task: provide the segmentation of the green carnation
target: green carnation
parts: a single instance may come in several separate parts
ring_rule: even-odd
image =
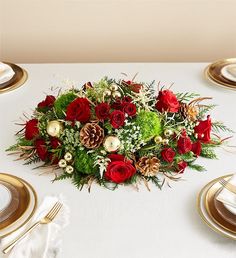
[[[69,92],[69,93],[61,95],[55,102],[54,105],[56,113],[58,117],[59,118],[63,118],[65,117],[65,113],[68,105],[75,99],[78,97],[72,92]]]
[[[75,164],[74,164],[77,171],[78,171],[85,174],[92,174],[97,172],[98,170],[98,168],[96,167],[94,167],[94,162],[92,157],[84,150],[78,150],[76,156],[75,160]]]
[[[162,128],[160,120],[160,119],[157,113],[149,111],[142,111],[137,115],[136,122],[137,126],[141,127],[140,128],[140,132],[144,141],[147,141],[156,136],[161,134]]]

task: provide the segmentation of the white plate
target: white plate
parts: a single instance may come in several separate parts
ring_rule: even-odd
[[[30,219],[33,215],[35,211],[37,204],[37,196],[34,190],[31,185],[24,181],[25,180],[20,179],[26,186],[29,192],[30,196],[30,202],[28,207],[23,216],[13,223],[7,227],[1,230],[0,231],[0,238],[2,238],[14,232],[26,224]]]
[[[11,80],[15,73],[12,68],[8,65],[4,63],[1,63],[0,61],[0,84],[6,83],[7,81]]]
[[[223,235],[234,240],[236,240],[236,234],[230,232],[224,229],[214,222],[208,214],[208,213],[205,207],[205,197],[207,192],[212,185],[212,183],[210,183],[205,187],[203,188],[198,197],[197,204],[198,211],[200,215],[203,220],[210,228],[219,233],[222,235]]]
[[[9,205],[12,199],[11,193],[10,192],[7,187],[6,187],[0,183],[0,212],[6,209]]]
[[[222,76],[231,81],[232,81],[236,82],[236,74],[234,75],[236,68],[236,64],[231,64],[224,66],[221,70]],[[233,70],[231,73],[230,70]]]

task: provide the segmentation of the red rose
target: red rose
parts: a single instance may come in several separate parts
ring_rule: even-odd
[[[210,136],[211,131],[211,127],[212,125],[210,116],[207,116],[207,120],[201,121],[199,121],[199,123],[194,129],[195,133],[197,133],[198,137],[199,140],[205,143],[206,143],[210,142],[211,138],[211,134]]]
[[[180,161],[178,164],[178,171],[176,172],[180,173],[184,173],[185,169],[186,168],[188,164],[184,161]]]
[[[25,127],[25,137],[27,140],[31,140],[39,135],[38,122],[38,120],[36,119],[32,119],[28,121],[27,120]]]
[[[51,164],[55,165],[59,163],[59,158],[54,154],[50,153],[49,155],[49,159],[51,162]]]
[[[123,155],[119,154],[111,154],[107,156],[109,157],[108,158],[112,161],[110,162],[117,161],[124,161],[125,157]]]
[[[124,113],[122,111],[116,110],[112,112],[110,116],[110,122],[112,126],[112,127],[117,129],[123,126],[124,125],[125,117]]]
[[[179,139],[177,143],[178,151],[180,154],[184,154],[190,151],[191,151],[192,147],[192,143],[190,138],[187,135],[185,131],[183,131],[182,134]]]
[[[45,100],[43,100],[43,101],[39,103],[37,107],[40,109],[42,109],[49,108],[53,106],[56,98],[54,96],[50,95],[46,96]]]
[[[124,105],[125,102],[122,100],[118,98],[117,98],[115,102],[111,105],[111,109],[112,107],[113,109],[123,111]]]
[[[133,167],[129,161],[114,161],[109,164],[105,173],[105,178],[110,181],[114,182],[118,184],[123,182],[127,180],[133,176],[136,173],[136,169]]]
[[[54,149],[58,148],[61,144],[61,143],[56,137],[52,137],[50,140],[51,147]]]
[[[199,156],[201,153],[202,147],[200,141],[198,141],[192,144],[192,148],[191,151],[197,156]]]
[[[125,113],[132,117],[136,115],[137,110],[136,109],[136,105],[132,103],[127,103],[129,104],[125,105],[124,110]]]
[[[166,148],[162,150],[161,155],[163,159],[167,162],[172,162],[176,154],[174,150],[171,148]]]
[[[132,101],[132,98],[128,96],[125,96],[122,100],[122,101],[127,103]]]
[[[102,103],[98,104],[95,108],[95,110],[96,116],[97,116],[99,120],[104,120],[108,118],[109,118],[110,105],[107,103]]]
[[[36,151],[39,157],[42,161],[45,161],[48,155],[47,147],[46,146],[46,142],[42,139],[37,139],[35,142]]]
[[[129,88],[130,90],[136,93],[139,93],[142,87],[143,87],[142,84],[135,83],[131,81],[123,81],[125,85],[126,84]]]
[[[178,101],[176,96],[174,95],[172,91],[168,90],[162,90],[164,91],[160,91],[158,96],[157,99],[156,105],[156,109],[161,112],[167,111],[168,112],[174,113],[178,112],[180,105]]]
[[[77,98],[69,104],[67,108],[66,115],[66,120],[73,121],[79,121],[83,123],[86,123],[90,118],[90,114],[91,114],[89,101],[85,98]]]

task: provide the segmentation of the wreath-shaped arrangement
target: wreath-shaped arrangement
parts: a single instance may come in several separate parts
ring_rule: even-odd
[[[31,118],[26,121],[21,131],[17,133],[17,143],[7,150],[20,155],[19,159],[25,160],[25,165],[42,161],[45,163],[38,167],[51,168],[55,173],[55,180],[70,178],[77,187],[82,188],[86,183],[90,189],[92,182],[96,182],[110,189],[114,189],[120,184],[131,184],[137,187],[142,180],[148,189],[150,181],[160,188],[171,180],[178,181],[187,167],[200,171],[204,170],[203,167],[194,163],[198,156],[212,159],[217,158],[213,148],[221,145],[223,141],[218,135],[219,131],[232,131],[219,122],[213,122],[207,113],[216,105],[206,105],[202,102],[211,98],[205,97],[201,98],[198,94],[190,93],[179,93],[175,94],[169,89],[158,89],[159,85],[154,82],[150,84],[104,78],[96,83],[87,83],[80,89],[72,88],[55,96],[49,95],[41,102],[37,106]]]

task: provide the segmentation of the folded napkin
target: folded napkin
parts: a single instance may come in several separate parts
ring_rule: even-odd
[[[219,201],[223,203],[231,206],[236,209],[236,194],[235,194],[231,192],[225,188],[223,188],[221,192],[220,192],[216,198]],[[228,182],[232,183],[231,184],[236,186],[236,174],[234,174],[230,180]]]
[[[35,222],[44,217],[56,202],[56,201],[60,201],[63,205],[63,206],[57,215],[51,223],[44,225],[40,225],[37,227],[16,245],[9,253],[10,254],[3,255],[3,253],[0,254],[0,257],[5,258],[57,258],[60,252],[62,229],[68,224],[69,218],[69,209],[66,205],[63,196],[55,197],[49,196],[45,198],[31,221],[30,226],[28,223],[26,227],[27,229]],[[19,234],[13,234],[3,239],[0,244],[1,250],[12,241]]]
[[[8,65],[4,63],[1,63],[0,61],[0,84],[2,84],[8,81],[13,77],[15,73],[12,68]]]

